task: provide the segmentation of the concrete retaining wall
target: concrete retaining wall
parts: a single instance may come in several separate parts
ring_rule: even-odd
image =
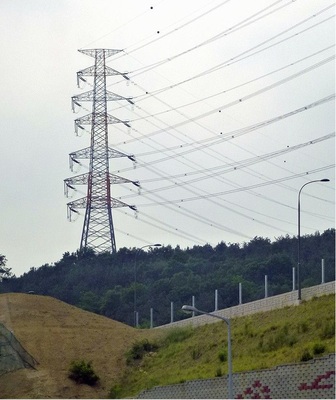
[[[289,306],[297,305],[300,303],[297,299],[298,295],[298,291],[293,291],[282,294],[254,301],[249,303],[238,305],[225,309],[219,310],[212,313],[214,314],[228,318],[233,318],[252,314],[260,312],[264,312]],[[314,297],[335,293],[335,281],[333,281],[307,288],[303,288],[301,294],[302,300],[308,300]],[[168,324],[159,326],[154,329],[168,328],[186,326],[188,325],[197,326],[210,323],[218,322],[220,320],[204,315],[197,316],[178,321]]]
[[[234,398],[239,399],[335,399],[335,354],[331,355],[303,363],[285,365],[270,369],[248,372],[238,373],[233,375],[233,386]],[[228,398],[228,386],[227,377],[220,377],[218,378],[190,381],[183,383],[169,386],[157,387],[143,392],[136,398],[151,399],[149,398],[162,399],[205,399],[209,398],[216,399],[224,399]]]

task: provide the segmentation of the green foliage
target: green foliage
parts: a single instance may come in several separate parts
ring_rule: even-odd
[[[300,322],[298,325],[297,329],[298,333],[304,333],[308,332],[309,328],[308,324],[305,322]]]
[[[324,353],[326,349],[325,345],[319,342],[320,343],[315,343],[313,347],[313,351],[314,355],[319,355]]]
[[[269,312],[231,319],[233,368],[235,373],[246,371],[270,368],[279,365],[307,361],[321,354],[329,354],[335,352],[335,344],[333,338],[319,339],[327,315],[331,322],[335,315],[335,295],[321,296],[314,301],[308,301],[298,306],[287,307]],[[130,364],[120,384],[122,388],[122,397],[135,397],[142,390],[158,385],[168,385],[195,379],[210,378],[226,375],[228,370],[227,355],[227,328],[225,324],[218,322],[191,328],[175,328],[170,331],[157,330],[159,347],[152,357],[142,357],[141,364],[135,363]],[[319,352],[324,348],[324,353]],[[192,332],[189,336],[186,332]]]
[[[189,337],[193,335],[194,331],[194,329],[191,325],[186,327],[174,328],[168,330],[168,332],[165,337],[164,340],[165,345],[169,345],[169,344],[182,342],[189,338]]]
[[[51,296],[89,311],[97,313],[133,326],[134,322],[134,290],[137,289],[137,308],[140,326],[148,326],[145,322],[149,317],[149,311],[155,299],[154,324],[158,326],[170,322],[170,301],[175,304],[174,320],[188,318],[185,314],[179,311],[182,304],[191,304],[191,297],[196,296],[197,308],[212,311],[214,307],[214,290],[218,289],[218,308],[226,308],[238,304],[238,283],[242,283],[243,302],[253,301],[264,297],[264,274],[268,275],[268,292],[271,296],[291,290],[292,278],[292,266],[296,265],[297,251],[297,238],[287,236],[274,239],[257,237],[242,245],[235,243],[220,243],[214,247],[207,245],[182,249],[178,247],[165,246],[150,249],[122,248],[115,253],[96,254],[90,249],[82,252],[64,253],[61,260],[52,265],[48,264],[33,268],[19,278],[13,277],[0,284],[0,292],[24,292],[33,291],[37,294],[42,294]],[[302,287],[319,284],[321,276],[320,266],[321,258],[325,259],[325,278],[327,282],[335,279],[335,229],[329,229],[322,233],[303,236],[301,242],[301,257],[305,267],[302,271]],[[135,256],[137,264],[137,283],[134,282],[134,272]],[[0,254],[0,268],[5,268],[5,257]],[[254,337],[255,333],[251,328],[248,334]]]
[[[117,399],[121,398],[122,388],[119,384],[112,386],[108,393],[108,398],[111,399]]]
[[[154,343],[150,343],[146,338],[145,340],[141,340],[134,343],[132,347],[126,354],[126,361],[128,365],[134,362],[134,361],[138,361],[142,359],[146,353],[155,352],[158,348],[158,344]]]
[[[81,292],[79,306],[83,309],[92,312],[98,312],[99,310],[99,305],[98,307],[99,301],[99,297],[92,291]]]
[[[0,254],[0,282],[5,281],[5,282],[14,275],[12,273],[11,271],[11,268],[6,267],[7,260],[5,256]]]
[[[87,362],[83,360],[79,361],[73,361],[70,366],[69,373],[69,378],[80,384],[87,384],[91,386],[94,386],[99,380],[99,378],[94,371],[92,367],[91,362]]]
[[[323,322],[321,337],[323,339],[333,338],[335,335],[335,320],[328,320]]]
[[[304,350],[301,356],[300,360],[301,362],[305,362],[310,360],[314,358],[313,357],[310,352],[309,349],[304,349]]]
[[[191,354],[193,360],[197,360],[202,356],[202,352],[200,346],[197,346],[193,348]]]
[[[268,352],[275,351],[281,348],[286,347],[291,347],[298,341],[297,336],[293,333],[291,333],[288,324],[286,324],[281,327],[277,325],[273,325],[265,331],[260,340],[258,346],[259,349],[264,352]]]
[[[6,257],[4,255],[0,254],[0,267],[4,267],[6,265],[7,261]]]
[[[220,361],[220,362],[224,362],[227,361],[227,351],[223,350],[220,353],[219,351],[218,357]]]

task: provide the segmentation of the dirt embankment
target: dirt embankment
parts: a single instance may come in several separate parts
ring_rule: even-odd
[[[4,323],[7,328],[11,330],[22,345],[39,363],[36,370],[23,369],[0,376],[0,398],[106,398],[109,389],[123,373],[125,368],[125,353],[135,340],[156,334],[153,330],[149,331],[137,330],[129,326],[95,314],[87,312],[50,297],[28,294],[13,293],[0,295],[0,322]],[[92,361],[92,365],[95,371],[100,378],[100,384],[93,388],[86,385],[77,385],[67,377],[71,360],[81,360]]]

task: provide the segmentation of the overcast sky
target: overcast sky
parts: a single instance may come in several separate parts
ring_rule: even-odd
[[[108,102],[109,113],[118,118],[131,121],[131,130],[121,124],[109,125],[109,146],[137,158],[136,166],[127,158],[111,159],[110,172],[141,183],[141,191],[129,184],[113,185],[112,196],[138,208],[137,216],[127,207],[112,210],[117,247],[138,247],[157,242],[184,248],[208,243],[214,246],[220,242],[243,244],[258,235],[273,240],[281,236],[297,234],[298,190],[308,181],[329,178],[330,183],[314,183],[304,188],[301,195],[301,234],[312,234],[335,226],[334,181],[335,145],[334,132],[335,120],[334,11],[333,0],[228,0],[224,1],[178,0],[0,0],[0,28],[2,99],[0,126],[1,142],[0,253],[8,258],[7,266],[18,276],[32,268],[58,261],[66,251],[73,252],[79,248],[84,211],[71,222],[67,221],[67,202],[85,196],[86,188],[82,186],[67,199],[63,192],[63,179],[89,171],[86,161],[72,173],[69,169],[68,153],[90,146],[90,129],[88,125],[75,136],[74,119],[91,112],[91,103],[84,103],[72,113],[70,97],[92,89],[92,79],[77,88],[76,72],[94,64],[94,59],[79,53],[78,49],[103,48],[124,50],[107,60],[110,68],[129,73],[130,83],[119,77],[108,77],[108,90],[134,99],[134,107],[122,102]]]

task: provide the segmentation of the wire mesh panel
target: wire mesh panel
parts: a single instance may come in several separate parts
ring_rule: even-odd
[[[37,362],[22,346],[11,331],[10,331],[0,322],[0,376],[8,372],[13,371],[24,368],[35,368]]]

